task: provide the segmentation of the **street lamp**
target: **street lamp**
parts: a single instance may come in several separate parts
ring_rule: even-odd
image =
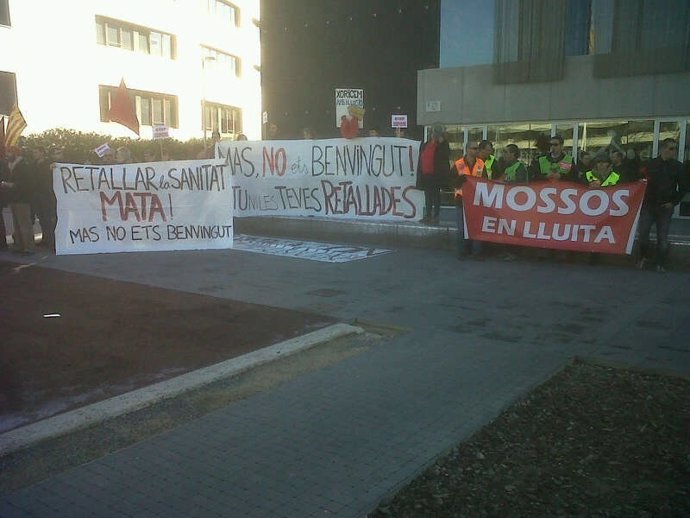
[[[202,60],[202,115],[203,137],[203,143],[204,149],[206,149],[207,141],[207,130],[206,107],[206,69],[207,63],[215,62],[216,58],[213,56],[204,56]]]

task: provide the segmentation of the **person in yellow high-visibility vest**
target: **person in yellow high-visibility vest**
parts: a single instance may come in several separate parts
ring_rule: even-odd
[[[606,187],[615,185],[620,181],[620,176],[618,172],[612,170],[612,159],[608,154],[603,153],[594,158],[594,168],[591,170],[586,172],[584,176],[587,183],[590,188]]]
[[[577,169],[572,156],[564,151],[563,147],[564,141],[560,135],[554,135],[549,140],[550,151],[540,157],[531,164],[531,176],[536,179],[540,179],[555,181],[561,180],[574,181],[578,180]]]
[[[478,157],[483,160],[487,178],[491,180],[496,179],[499,175],[495,173],[494,166],[497,165],[495,157],[493,144],[487,140],[483,140],[479,142],[478,153]]]

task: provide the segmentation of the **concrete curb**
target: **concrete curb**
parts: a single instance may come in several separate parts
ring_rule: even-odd
[[[316,331],[266,347],[262,349],[191,372],[99,402],[8,431],[0,435],[0,457],[28,447],[43,440],[67,434],[99,422],[131,412],[222,379],[236,376],[250,369],[313,347],[332,340],[354,334],[360,334],[364,332],[362,328],[342,323],[338,323]]]

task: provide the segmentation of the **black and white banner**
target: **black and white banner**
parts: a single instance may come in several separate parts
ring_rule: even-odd
[[[229,201],[233,190],[228,166],[220,159],[115,165],[95,165],[57,164],[53,171],[54,191],[57,200],[58,220],[56,231],[56,251],[57,255],[143,251],[210,249],[231,249],[233,242],[233,218],[232,205]]]
[[[235,216],[285,215],[290,216],[317,216],[333,218],[356,218],[364,220],[414,221],[422,218],[423,193],[415,188],[419,142],[407,139],[367,137],[349,140],[345,139],[279,141],[221,141],[216,150],[219,158],[224,160],[233,179],[232,202]]]

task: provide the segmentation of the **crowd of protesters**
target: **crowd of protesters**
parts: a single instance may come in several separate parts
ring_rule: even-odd
[[[30,150],[26,147],[26,139],[22,137],[16,144],[5,149],[4,157],[0,156],[0,251],[9,249],[7,238],[7,229],[3,212],[5,208],[9,209],[13,228],[12,235],[12,251],[24,255],[35,254],[37,246],[55,251],[55,229],[57,222],[57,205],[53,190],[53,176],[52,172],[54,164],[66,162],[64,149],[61,145],[43,146],[32,146]],[[90,154],[82,163],[94,165],[110,165],[134,163],[207,158],[213,158],[215,143],[220,140],[220,132],[214,131],[211,138],[202,149],[187,156],[173,157],[163,145],[153,144],[144,150],[141,157],[136,156],[127,146],[112,147],[105,145]],[[35,222],[40,226],[41,238],[36,244],[34,228]],[[239,134],[235,140],[247,140],[246,136]]]
[[[462,185],[468,176],[476,176],[508,183],[526,183],[538,181],[565,181],[578,183],[593,188],[605,188],[622,183],[645,180],[647,184],[638,224],[639,246],[636,264],[640,270],[653,263],[658,272],[666,271],[669,249],[669,231],[674,208],[690,190],[690,166],[677,161],[677,141],[668,137],[659,143],[659,156],[643,163],[634,152],[626,152],[618,145],[611,144],[594,155],[587,151],[581,152],[578,161],[564,149],[564,141],[560,135],[554,135],[548,141],[549,150],[536,157],[528,167],[520,159],[520,150],[516,144],[508,144],[502,151],[502,156],[497,159],[491,142],[487,140],[467,142],[463,155],[452,164],[449,160],[449,146],[442,126],[434,126],[430,134],[430,138],[421,145],[417,174],[417,187],[425,191],[424,223],[438,224],[440,207],[440,190],[452,190],[455,201],[457,218],[457,250],[459,259],[482,256],[482,242],[465,239]],[[652,226],[656,226],[656,251],[652,254],[649,236]]]
[[[417,174],[417,187],[425,192],[424,223],[435,224],[439,222],[442,190],[452,190],[456,205],[459,259],[470,254],[481,257],[483,244],[465,239],[462,203],[462,184],[467,174],[509,183],[527,183],[537,181],[570,181],[596,188],[604,188],[621,183],[647,180],[647,186],[638,224],[639,242],[638,268],[644,269],[650,264],[651,254],[649,235],[652,226],[656,226],[656,241],[655,266],[658,271],[665,271],[669,248],[668,234],[674,208],[690,190],[690,169],[677,160],[677,143],[673,138],[660,141],[658,157],[643,163],[636,154],[612,143],[595,155],[587,151],[580,152],[577,162],[564,148],[563,137],[555,135],[548,139],[548,150],[536,157],[529,166],[520,161],[521,151],[516,144],[507,144],[498,159],[492,143],[487,140],[467,143],[463,155],[455,162],[451,161],[449,144],[442,126],[434,126],[430,132],[430,138],[421,144]],[[56,203],[52,183],[53,163],[64,162],[64,149],[60,146],[34,147],[28,156],[21,138],[17,145],[7,149],[5,158],[0,160],[0,250],[8,249],[2,208],[9,207],[14,225],[13,239],[15,252],[31,255],[35,250],[33,227],[36,220],[40,223],[42,235],[39,245],[54,250],[55,246]],[[94,153],[87,162],[102,165],[176,160],[212,158],[216,144],[221,138],[219,131],[213,131],[211,138],[194,157],[174,157],[161,145],[146,148],[141,159],[135,157],[127,146],[113,148],[106,145],[99,154]],[[314,139],[317,135],[309,128],[303,128],[303,139]],[[278,136],[276,124],[268,136],[269,140]],[[369,136],[380,136],[379,130],[370,130]],[[239,134],[235,140],[247,140],[246,136]]]

